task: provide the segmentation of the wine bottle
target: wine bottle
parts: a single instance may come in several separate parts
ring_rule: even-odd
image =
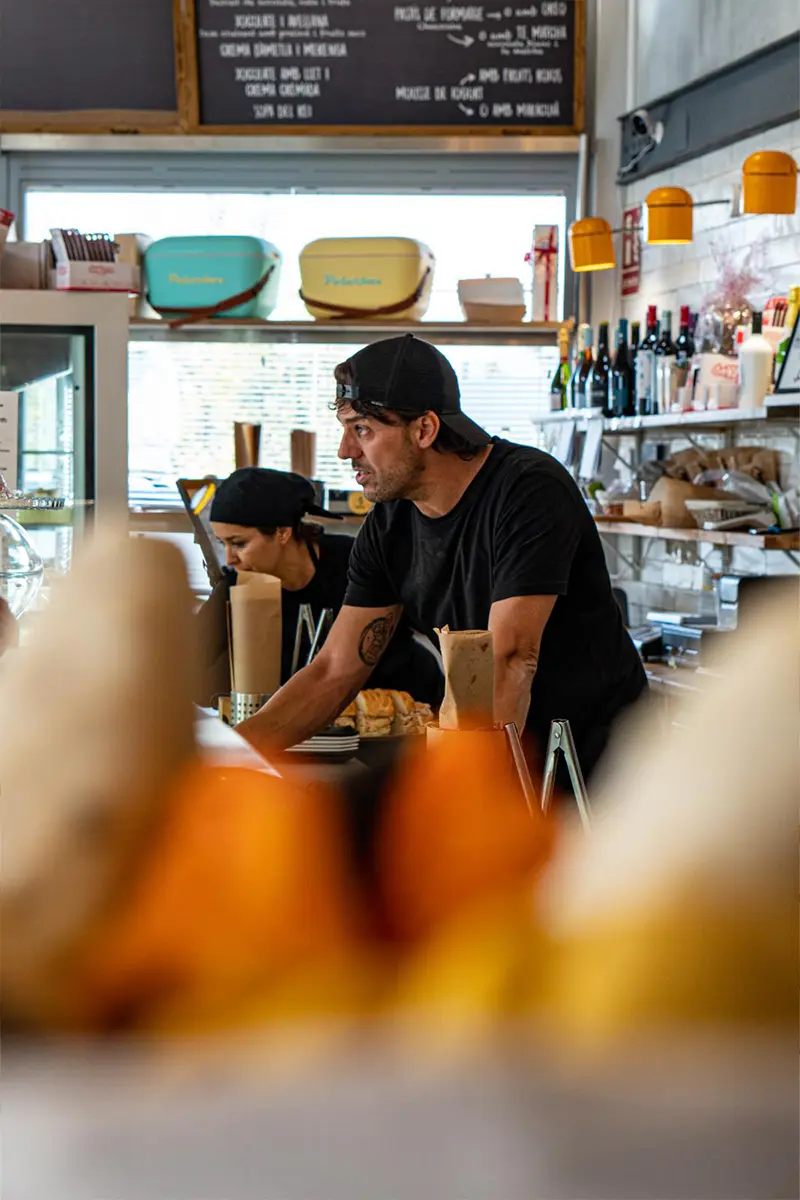
[[[617,348],[612,369],[611,402],[607,415],[619,417],[635,415],[634,398],[634,370],[628,340],[628,320],[623,318],[619,322],[617,337]]]
[[[631,326],[630,354],[633,371],[633,410],[634,414],[638,412],[638,406],[636,396],[636,365],[640,343],[640,322],[634,321]]]
[[[672,314],[670,310],[664,310],[661,326],[661,333],[655,348],[655,371],[654,412],[661,414],[669,412],[673,400],[672,389],[672,369],[676,360],[676,348],[671,335]]]
[[[608,322],[602,322],[599,327],[597,356],[592,367],[586,390],[586,396],[589,407],[602,409],[604,412],[608,411],[611,374],[611,363],[609,351],[608,333],[609,327]]]
[[[687,382],[690,366],[695,350],[694,342],[690,330],[690,310],[688,305],[681,307],[679,335],[675,342],[676,354],[676,365],[682,373],[681,386]]]
[[[655,350],[659,337],[659,326],[656,305],[649,305],[647,311],[646,331],[637,353],[635,366],[636,378],[635,382],[637,411],[638,415],[652,415],[654,411],[654,390]]]
[[[587,324],[581,324],[579,338],[580,354],[571,378],[571,403],[574,408],[587,408],[587,385],[593,365],[592,342],[592,333],[591,326]]]
[[[568,404],[569,384],[570,380],[568,342],[568,331],[562,327],[559,331],[558,337],[559,353],[559,363],[552,378],[550,390],[550,405],[551,411],[559,411],[567,408]]]

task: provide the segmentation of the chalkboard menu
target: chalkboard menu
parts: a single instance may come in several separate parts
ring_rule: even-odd
[[[0,125],[8,125],[5,114],[77,113],[132,111],[178,117],[172,0],[0,0]]]
[[[583,0],[490,0],[488,4],[400,3],[389,0],[195,0],[199,119],[201,127],[335,130],[400,129],[411,131],[576,131],[583,119]]]

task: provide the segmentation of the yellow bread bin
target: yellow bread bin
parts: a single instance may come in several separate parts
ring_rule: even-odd
[[[418,320],[426,314],[430,299],[435,263],[434,255],[427,246],[411,238],[399,237],[374,237],[370,238],[331,238],[315,240],[305,247],[300,257],[302,287],[300,294],[310,314],[317,320],[377,319]]]

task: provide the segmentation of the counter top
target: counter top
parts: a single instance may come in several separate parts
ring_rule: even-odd
[[[264,758],[234,729],[224,723],[211,709],[198,709],[195,730],[196,740],[204,760],[213,765],[262,771],[275,776],[280,776],[303,787],[321,783],[339,785],[356,775],[365,773],[367,768],[361,761],[351,760],[341,763],[319,762],[304,760],[295,761],[288,755],[282,756],[273,763]]]
[[[694,692],[703,690],[712,680],[720,678],[719,673],[702,667],[672,666],[666,663],[646,662],[644,668],[650,685],[659,688],[668,688],[683,692],[687,691]]]
[[[209,764],[263,771],[273,775],[279,774],[275,767],[265,759],[231,727],[227,725],[209,709],[196,709],[195,737],[202,756]]]

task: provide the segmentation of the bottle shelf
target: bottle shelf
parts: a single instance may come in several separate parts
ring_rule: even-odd
[[[783,421],[794,423],[797,417],[798,401],[781,401],[776,403],[771,396],[764,406],[752,409],[732,409],[630,417],[606,418],[599,409],[575,410],[537,414],[531,418],[533,425],[563,424],[567,422],[575,423],[577,430],[583,432],[599,423],[605,435],[626,435],[659,430],[671,430],[677,432],[684,429],[726,429],[743,424],[764,421],[778,422]]]

